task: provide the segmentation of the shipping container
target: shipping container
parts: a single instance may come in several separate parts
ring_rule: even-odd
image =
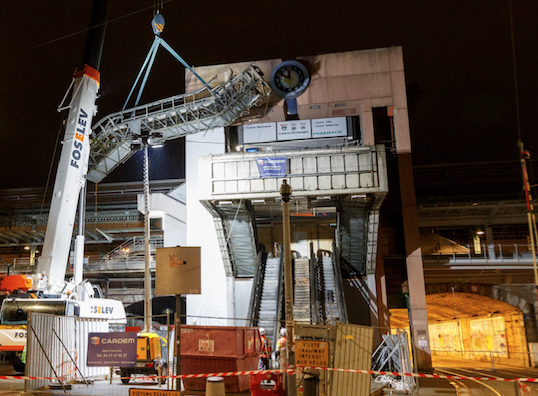
[[[258,369],[258,361],[261,350],[261,341],[258,328],[250,327],[191,326],[181,326],[181,374],[190,374],[247,371]],[[226,392],[241,392],[249,389],[249,376],[236,376],[224,378]],[[205,390],[206,378],[199,379],[184,379],[185,389],[194,390]]]

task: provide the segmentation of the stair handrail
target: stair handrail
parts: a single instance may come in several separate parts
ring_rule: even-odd
[[[318,271],[318,267],[316,257],[314,253],[313,243],[311,241],[310,245],[309,260],[309,267],[310,271],[309,278],[310,287],[311,313],[311,324],[320,324],[324,319],[321,312],[320,299],[320,275]]]
[[[336,299],[338,302],[338,306],[340,321],[344,323],[348,323],[347,307],[343,290],[343,282],[340,264],[340,253],[335,240],[333,243],[332,266],[333,268],[335,279],[335,289]]]

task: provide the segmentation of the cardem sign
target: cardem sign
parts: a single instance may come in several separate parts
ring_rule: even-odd
[[[296,350],[296,366],[321,367],[327,368],[329,365],[329,353],[328,342],[322,341],[313,341],[297,340],[295,344]]]

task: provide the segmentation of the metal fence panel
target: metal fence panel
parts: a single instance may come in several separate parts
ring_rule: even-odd
[[[110,371],[107,367],[86,367],[86,359],[88,340],[88,333],[93,332],[108,332],[108,320],[81,318],[66,316],[56,316],[31,312],[29,316],[28,329],[26,371],[27,376],[52,378],[61,377],[68,379],[82,379],[77,367],[85,378],[106,374]],[[50,380],[25,380],[25,392],[42,387],[54,381]]]
[[[365,370],[371,370],[371,360],[373,341],[373,329],[370,327],[341,323],[337,323],[334,359],[334,368]],[[329,387],[329,396],[345,396],[366,395],[370,395],[370,375],[344,372],[333,372]]]

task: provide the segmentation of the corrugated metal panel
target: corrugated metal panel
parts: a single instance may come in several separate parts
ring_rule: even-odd
[[[355,146],[336,149],[324,149],[270,152],[244,153],[240,155],[228,154],[224,156],[213,156],[207,172],[212,184],[210,191],[211,196],[206,199],[218,199],[254,198],[261,195],[265,196],[280,195],[279,189],[283,178],[261,178],[256,162],[257,158],[274,157],[283,157],[287,158],[286,174],[295,195],[355,194],[359,194],[375,192],[385,192],[387,188],[384,165],[385,157],[384,147],[378,146],[362,147]]]
[[[86,364],[87,360],[88,340],[89,338],[87,334],[97,332],[109,332],[109,327],[108,322],[109,321],[89,318],[76,318],[76,341],[77,363],[78,367],[85,378],[90,378],[109,374],[109,367],[88,367]],[[80,374],[76,372],[76,378],[80,378]]]
[[[336,329],[336,338],[334,356],[334,368],[369,370],[371,369],[371,361],[373,338],[373,329],[370,327],[348,324],[338,323]],[[370,395],[370,375],[366,374],[361,374],[341,372],[333,372],[329,387],[329,396],[345,396]]]
[[[108,332],[108,320],[80,318],[68,316],[58,316],[34,313],[30,312],[27,343],[27,352],[26,375],[38,377],[61,377],[69,379],[81,379],[81,375],[77,370],[77,365],[83,376],[87,378],[107,374],[110,370],[106,367],[86,367],[86,360],[88,337],[89,332]],[[25,392],[35,389],[40,388],[52,382],[57,384],[57,381],[45,380],[26,380],[25,385]]]

